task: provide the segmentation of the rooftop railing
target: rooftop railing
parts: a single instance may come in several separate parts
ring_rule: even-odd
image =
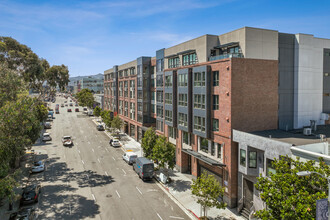
[[[220,59],[233,58],[243,58],[243,54],[241,53],[228,53],[230,54],[225,54],[214,56],[209,57],[209,61],[220,60]]]

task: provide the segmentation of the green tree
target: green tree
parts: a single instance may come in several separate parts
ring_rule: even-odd
[[[96,106],[94,110],[94,115],[97,117],[99,117],[101,114],[102,109],[98,106]]]
[[[111,126],[112,119],[111,119],[110,115],[111,111],[109,110],[103,110],[105,111],[101,111],[101,116],[102,120],[105,124],[106,126],[110,128]]]
[[[123,122],[118,115],[116,116],[115,116],[111,122],[111,127],[115,129],[117,129],[117,134],[118,134],[120,129],[122,128],[123,124]]]
[[[86,106],[91,108],[93,105],[94,101],[94,97],[90,90],[88,89],[82,89],[81,91],[77,93],[77,99],[79,103],[79,105]]]
[[[322,174],[326,176],[330,176],[330,171],[329,166],[325,164],[321,157],[318,165],[312,160],[305,162],[300,161],[298,157],[296,160],[287,156],[279,159],[275,159],[272,165],[274,168],[275,172],[271,173],[269,177],[257,177],[258,181],[255,185],[257,190],[261,191],[260,196],[262,200],[266,203],[267,208],[256,212],[255,216],[261,219],[315,219],[316,213],[316,200],[327,198],[328,187],[327,186],[327,180],[318,175],[314,175],[303,177],[296,176],[296,173],[302,171],[314,171]]]
[[[197,203],[201,205],[202,207],[204,219],[207,219],[207,215],[206,210],[207,207],[215,207],[219,209],[223,209],[226,207],[226,203],[222,202],[219,201],[220,196],[222,197],[224,193],[224,189],[220,184],[214,177],[213,175],[209,175],[205,172],[203,172],[201,176],[194,180],[191,186],[192,191],[192,195],[196,197],[197,201]]]
[[[151,128],[148,128],[143,137],[141,142],[141,146],[143,150],[144,155],[146,158],[153,159],[153,149],[156,143],[157,137],[155,130],[153,127],[149,127]]]
[[[69,74],[68,67],[64,65],[55,65],[51,67],[46,71],[46,77],[47,83],[53,90],[57,87],[55,86],[59,86],[60,90],[64,90],[65,86],[67,86],[69,81]]]
[[[158,161],[160,169],[161,168],[165,168],[167,165],[166,174],[168,178],[169,176],[168,168],[169,169],[173,169],[175,165],[175,150],[176,150],[175,146],[167,141],[165,136],[159,136],[157,139],[153,149],[153,159]]]

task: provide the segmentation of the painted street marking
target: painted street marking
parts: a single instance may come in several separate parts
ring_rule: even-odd
[[[185,218],[173,216],[169,216],[170,218],[179,219],[183,219]]]
[[[122,168],[122,170],[126,176],[126,174],[125,170],[123,170]]]
[[[171,210],[174,211],[174,209],[172,205],[171,206]]]
[[[142,193],[137,186],[136,188],[139,192],[142,196]]]
[[[85,161],[81,160],[83,164],[85,163],[83,162]]]
[[[94,152],[94,149],[91,150]]]
[[[157,212],[157,217],[158,215],[159,219],[163,220],[159,214]]]
[[[100,159],[99,158],[97,159],[100,164]]]
[[[117,160],[113,157],[112,156],[113,160]]]
[[[96,199],[93,193],[92,196],[94,200],[95,202],[96,200]]]
[[[105,148],[107,152],[109,152],[107,148]]]
[[[105,171],[106,176],[108,176],[108,173]]]
[[[120,196],[117,190],[116,191],[116,192],[119,198],[120,198]]]
[[[80,154],[80,150],[78,150],[79,155]]]

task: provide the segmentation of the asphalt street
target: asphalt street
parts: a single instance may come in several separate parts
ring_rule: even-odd
[[[123,149],[109,146],[109,138],[103,131],[97,131],[92,119],[82,113],[82,107],[79,107],[80,112],[75,112],[75,107],[60,107],[60,114],[55,114],[56,119],[52,122],[52,128],[47,130],[51,135],[52,141],[34,146],[37,155],[36,160],[44,160],[46,167],[44,172],[32,175],[33,180],[41,183],[42,191],[38,206],[39,219],[125,219],[133,220],[158,219],[162,220],[173,219],[190,219],[159,187],[155,181],[143,182],[128,164],[122,160]],[[73,137],[74,146],[65,148],[62,144],[61,138],[66,135]],[[52,103],[52,108],[55,109],[55,104],[62,104],[65,100],[69,103],[70,98],[57,97],[56,103]],[[67,112],[67,108],[71,108],[73,112]]]

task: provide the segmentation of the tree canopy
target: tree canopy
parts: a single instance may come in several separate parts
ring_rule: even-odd
[[[93,106],[94,102],[94,97],[91,91],[87,88],[83,89],[79,92],[76,95],[77,99],[79,103],[79,105],[86,106],[91,108]]]
[[[153,150],[153,159],[158,161],[159,165],[159,167],[164,168],[165,168],[167,164],[167,168],[172,169],[174,168],[175,164],[175,151],[176,149],[174,145],[168,142],[165,136],[159,136],[156,141]],[[167,175],[168,177],[168,173],[167,171]]]
[[[94,110],[94,115],[97,117],[99,117],[101,114],[102,109],[98,106],[96,106]]]
[[[316,200],[327,198],[328,187],[327,184],[327,179],[315,174],[309,176],[301,177],[297,175],[297,172],[304,171],[312,171],[317,172],[326,176],[330,176],[330,169],[321,158],[317,165],[315,161],[311,160],[307,162],[303,162],[298,159],[293,159],[287,156],[280,159],[276,159],[272,164],[276,172],[270,174],[270,177],[258,177],[258,181],[255,185],[257,190],[261,191],[260,196],[262,200],[266,203],[267,208],[256,212],[256,216],[261,219],[314,219],[316,215]]]
[[[155,134],[155,129],[153,127],[149,127],[151,128],[148,128],[144,135],[143,139],[142,137],[141,146],[143,150],[144,156],[145,157],[151,159],[153,159],[153,149],[156,143],[157,137],[156,132]]]
[[[101,116],[102,120],[105,124],[107,127],[111,127],[111,123],[112,119],[111,120],[110,113],[112,111],[108,110],[105,110],[101,112]]]

